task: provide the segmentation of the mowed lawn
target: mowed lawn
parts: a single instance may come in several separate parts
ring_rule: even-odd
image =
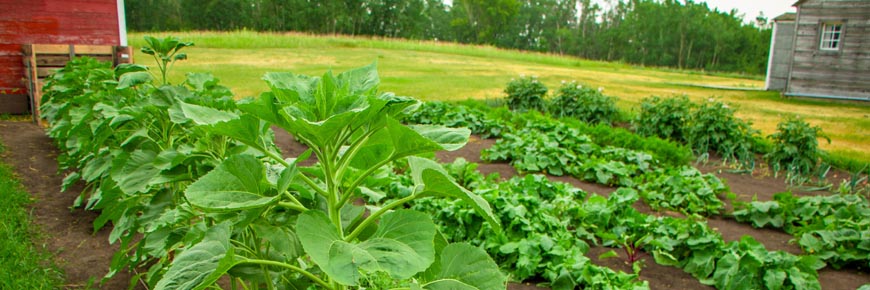
[[[562,81],[577,81],[583,85],[603,88],[605,94],[619,98],[619,107],[633,113],[642,99],[653,95],[665,97],[685,94],[695,101],[717,98],[738,107],[738,116],[750,121],[765,135],[773,133],[778,122],[787,116],[797,115],[818,126],[832,139],[830,144],[822,140],[822,147],[835,155],[870,162],[870,103],[843,103],[820,100],[792,99],[781,98],[778,92],[720,89],[703,87],[727,87],[745,89],[763,89],[763,76],[742,76],[730,74],[710,74],[699,71],[678,71],[670,69],[648,68],[624,64],[585,60],[573,57],[505,50],[486,46],[474,46],[426,41],[392,40],[338,36],[316,36],[292,33],[262,33],[242,31],[225,33],[215,32],[129,33],[130,44],[136,48],[143,46],[143,35],[163,36],[172,35],[195,43],[194,47],[182,49],[190,58],[176,64],[169,77],[174,82],[180,82],[186,72],[212,72],[239,97],[255,96],[268,89],[261,77],[266,72],[283,71],[318,76],[331,69],[336,73],[377,61],[381,82],[380,90],[425,100],[497,99],[504,96],[503,89],[509,81],[522,75],[536,76],[547,85],[551,93],[557,91]],[[135,62],[153,66],[154,59],[136,50]]]

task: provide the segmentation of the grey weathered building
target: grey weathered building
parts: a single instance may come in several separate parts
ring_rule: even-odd
[[[771,46],[766,85],[767,90],[781,90],[788,96],[850,99],[870,101],[870,0],[800,0],[793,5],[797,8],[797,13],[788,13],[774,19],[774,31]]]

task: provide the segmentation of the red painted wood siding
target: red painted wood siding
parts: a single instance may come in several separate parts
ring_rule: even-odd
[[[0,0],[0,90],[5,90],[9,88],[24,88],[23,81],[25,77],[21,54],[21,44],[79,44],[102,45],[120,45],[117,5],[117,0]]]

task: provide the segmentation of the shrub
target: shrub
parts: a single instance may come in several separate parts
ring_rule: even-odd
[[[654,136],[683,143],[687,142],[684,131],[690,116],[693,105],[686,95],[669,98],[660,98],[656,96],[642,100],[640,112],[633,121],[633,125],[637,134],[644,136]]]
[[[508,107],[513,111],[518,111],[523,112],[531,110],[535,110],[543,112],[546,110],[546,104],[544,98],[548,91],[545,85],[538,80],[535,76],[530,77],[522,77],[518,79],[514,79],[508,83],[507,87],[504,92],[507,94],[507,99]]]
[[[754,152],[752,147],[754,143],[754,135],[758,135],[758,131],[751,128],[751,124],[734,116],[735,109],[721,102],[712,99],[700,105],[691,115],[690,121],[685,132],[687,142],[694,151],[705,158],[710,151],[717,153],[727,162],[739,162],[741,166],[750,168],[754,167]]]
[[[557,117],[573,117],[588,123],[601,123],[610,124],[618,118],[619,113],[616,104],[616,99],[602,94],[600,90],[593,89],[587,86],[580,85],[574,82],[563,83],[559,90],[557,95],[550,104],[550,112]]]
[[[820,137],[830,140],[822,134],[822,129],[817,126],[812,126],[803,120],[797,117],[790,117],[777,125],[777,132],[767,137],[773,141],[773,147],[771,151],[764,156],[776,173],[783,170],[788,172],[790,179],[795,178],[806,177],[815,172],[820,162],[822,153],[819,148],[818,139]]]

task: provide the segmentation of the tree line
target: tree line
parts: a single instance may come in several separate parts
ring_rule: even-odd
[[[771,31],[761,16],[756,23],[744,23],[736,11],[722,12],[691,0],[605,0],[601,3],[593,0],[454,0],[447,3],[441,0],[139,0],[126,3],[127,26],[134,31],[221,30],[293,31],[327,34],[364,35],[491,45],[506,48],[571,55],[589,59],[624,62],[641,65],[760,74],[765,72]]]

